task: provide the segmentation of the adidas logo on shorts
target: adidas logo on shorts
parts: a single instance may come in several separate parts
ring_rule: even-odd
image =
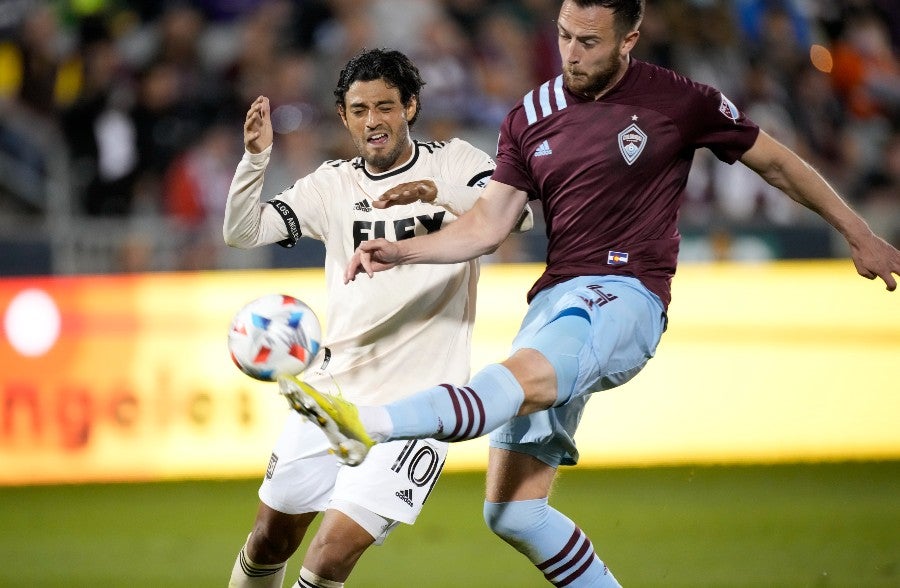
[[[396,496],[406,503],[411,507],[413,506],[412,495],[412,489],[407,489],[405,490],[399,491],[395,493]]]

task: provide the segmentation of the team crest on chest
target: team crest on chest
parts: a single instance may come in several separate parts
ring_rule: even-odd
[[[618,134],[618,144],[622,155],[628,165],[632,165],[641,154],[647,142],[647,135],[634,122]]]

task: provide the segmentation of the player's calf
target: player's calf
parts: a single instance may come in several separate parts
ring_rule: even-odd
[[[246,555],[247,545],[246,542],[237,556],[228,585],[229,588],[281,588],[285,575],[286,562],[268,565],[255,563]]]
[[[525,556],[540,570],[550,584],[574,588],[621,588],[618,582],[595,552],[591,541],[573,522],[558,511],[549,506],[548,500],[540,499],[498,503],[485,501],[484,506],[484,519],[491,530]]]

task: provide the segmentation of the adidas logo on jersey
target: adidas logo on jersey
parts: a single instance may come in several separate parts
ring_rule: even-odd
[[[544,156],[551,155],[553,152],[547,140],[544,140],[538,147],[535,151],[534,154],[535,157],[539,157]]]
[[[372,208],[367,199],[361,201],[354,204],[354,210],[366,212],[371,212]]]
[[[396,492],[395,495],[411,507],[413,506],[412,495],[412,489],[407,489],[400,491]]]

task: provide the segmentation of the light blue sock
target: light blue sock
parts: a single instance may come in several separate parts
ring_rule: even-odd
[[[592,544],[586,535],[566,516],[549,506],[547,498],[499,503],[484,502],[484,518],[491,530],[524,555],[543,573],[548,582],[556,586],[565,586],[569,588],[620,588],[620,584],[595,552]]]
[[[392,423],[392,431],[388,439],[433,438],[452,442],[472,439],[488,433],[508,421],[516,415],[524,399],[524,392],[510,371],[500,364],[490,364],[473,376],[467,386],[461,387],[443,384],[385,406]]]

